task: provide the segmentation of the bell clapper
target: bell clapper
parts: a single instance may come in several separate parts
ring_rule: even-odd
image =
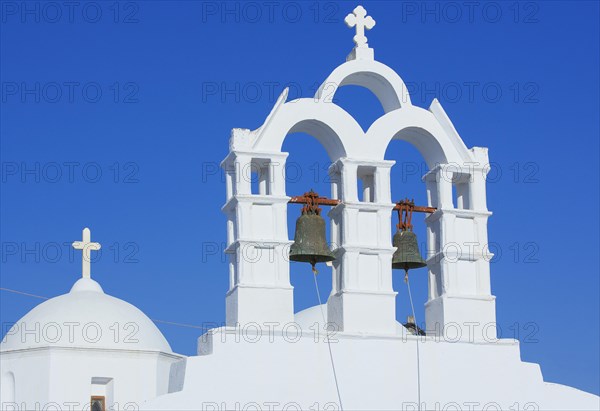
[[[408,283],[408,270],[409,269],[405,268],[405,272],[404,281],[406,283]]]

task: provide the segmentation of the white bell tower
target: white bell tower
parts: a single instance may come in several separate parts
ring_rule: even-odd
[[[332,293],[328,302],[328,312],[329,322],[335,323],[339,329],[350,332],[393,333],[396,327],[395,312],[395,302],[396,294],[392,287],[392,256],[395,250],[391,244],[391,215],[394,205],[391,200],[390,179],[390,171],[395,161],[371,160],[361,160],[349,158],[340,158],[331,166],[330,171],[333,183],[332,191],[335,197],[340,199],[341,203],[330,211],[332,236],[332,243],[337,246],[334,263]],[[358,179],[362,180],[362,193],[357,193]]]
[[[485,180],[488,169],[487,151],[483,148],[467,149],[439,102],[435,99],[427,110],[413,105],[404,82],[392,69],[377,61],[364,33],[375,26],[375,22],[360,5],[345,20],[348,26],[356,28],[355,45],[346,62],[335,69],[323,83],[314,97],[287,101],[287,89],[283,91],[263,125],[258,130],[234,129],[230,141],[230,153],[222,163],[227,179],[227,202],[223,208],[228,220],[228,253],[230,257],[230,289],[227,295],[227,324],[266,323],[284,324],[293,321],[293,289],[290,283],[288,254],[291,243],[287,225],[287,204],[290,199],[285,186],[285,162],[287,155],[280,150],[288,133],[302,132],[312,135],[322,144],[330,157],[331,197],[341,202],[329,211],[332,245],[334,253],[332,292],[327,303],[328,320],[344,333],[396,334],[395,302],[398,295],[392,286],[392,211],[395,205],[392,201],[390,173],[395,161],[385,158],[386,149],[393,139],[405,140],[416,147],[431,169],[423,178],[429,206],[438,209],[426,217],[428,250],[429,292],[426,308],[427,333],[431,335],[451,334],[454,339],[483,339],[482,329],[486,327],[486,337],[495,337],[495,303],[490,288],[489,251],[487,247],[487,220],[491,213],[487,210]],[[365,132],[350,114],[332,101],[337,89],[348,84],[368,88],[382,104],[384,113]],[[251,175],[258,180],[257,192],[252,192]],[[358,192],[358,180],[362,181],[362,192]]]
[[[293,292],[289,278],[289,248],[292,243],[288,238],[287,221],[287,204],[290,198],[285,194],[285,164],[287,153],[252,150],[248,145],[250,135],[246,130],[234,129],[231,136],[230,153],[221,164],[225,170],[227,189],[227,200],[223,210],[227,216],[227,247],[225,251],[229,256],[229,265],[230,287],[226,299],[226,322],[228,326],[251,323],[267,326],[271,323],[282,325],[293,321]],[[252,180],[258,180],[258,192],[252,192]]]

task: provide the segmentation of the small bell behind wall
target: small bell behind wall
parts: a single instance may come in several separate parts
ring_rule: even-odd
[[[302,214],[297,220],[294,241],[290,249],[289,257],[291,261],[302,262],[307,262],[311,264],[314,272],[316,263],[332,261],[336,259],[326,243],[325,223],[324,219],[320,216],[320,209],[317,202],[318,194],[312,191],[305,194],[306,200],[306,204],[302,209]]]
[[[415,203],[407,199],[399,203],[400,208],[398,209],[399,219],[398,230],[393,238],[393,246],[397,248],[392,259],[392,269],[404,269],[406,272],[410,269],[425,267],[427,265],[420,255],[416,234],[412,230],[412,210]]]

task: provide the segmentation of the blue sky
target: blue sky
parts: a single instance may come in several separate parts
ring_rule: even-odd
[[[82,2],[72,10],[62,3],[1,2],[1,139],[2,185],[1,222],[2,261],[1,286],[50,297],[67,292],[80,273],[80,257],[65,245],[80,238],[83,226],[92,228],[92,239],[103,243],[103,251],[91,271],[107,292],[133,303],[154,319],[197,325],[224,321],[228,275],[221,249],[225,241],[224,182],[216,167],[227,154],[230,128],[258,128],[282,89],[289,84],[291,97],[308,97],[351,50],[353,32],[342,23],[356,3],[314,2]],[[483,2],[471,8],[460,2],[362,2],[378,24],[367,34],[377,59],[396,70],[411,89],[413,104],[427,108],[434,97],[439,99],[467,145],[489,147],[492,172],[488,182],[489,236],[497,255],[492,265],[492,289],[497,298],[497,316],[503,337],[519,337],[524,361],[540,363],[545,379],[600,394],[599,321],[599,97],[598,2]],[[325,171],[329,161],[323,147],[307,135],[290,135],[283,145],[298,174],[287,183],[288,194],[300,194],[311,188],[329,194]],[[409,145],[395,141],[388,150],[388,159],[397,160],[392,177],[394,198],[410,196],[423,205],[426,193],[419,176],[427,170],[419,153]],[[366,127],[384,112],[375,97],[363,90],[347,86],[335,98]],[[36,299],[1,291],[0,296],[2,331],[41,301]],[[291,276],[297,310],[317,304],[309,268],[293,264]],[[159,327],[177,352],[193,355],[199,330],[159,323]],[[412,277],[418,317],[422,319],[426,292],[426,273],[415,272]],[[393,281],[398,294],[397,318],[403,322],[410,311],[405,287],[400,275]],[[332,279],[325,268],[319,278],[322,295],[328,294]],[[290,205],[289,224],[291,237],[299,208]],[[422,242],[426,238],[422,218],[416,217],[416,231]]]

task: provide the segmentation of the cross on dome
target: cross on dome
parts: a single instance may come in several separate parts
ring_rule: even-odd
[[[91,230],[87,227],[83,229],[82,236],[82,241],[76,241],[72,243],[74,249],[82,250],[82,278],[91,278],[91,250],[97,251],[101,249],[101,244],[96,242],[91,242]]]
[[[364,33],[365,33],[365,29],[370,30],[375,26],[376,22],[371,16],[367,16],[367,11],[360,5],[353,10],[353,12],[347,15],[344,20],[347,26],[351,28],[356,26],[356,34],[353,38],[357,48],[368,48],[367,39]]]

